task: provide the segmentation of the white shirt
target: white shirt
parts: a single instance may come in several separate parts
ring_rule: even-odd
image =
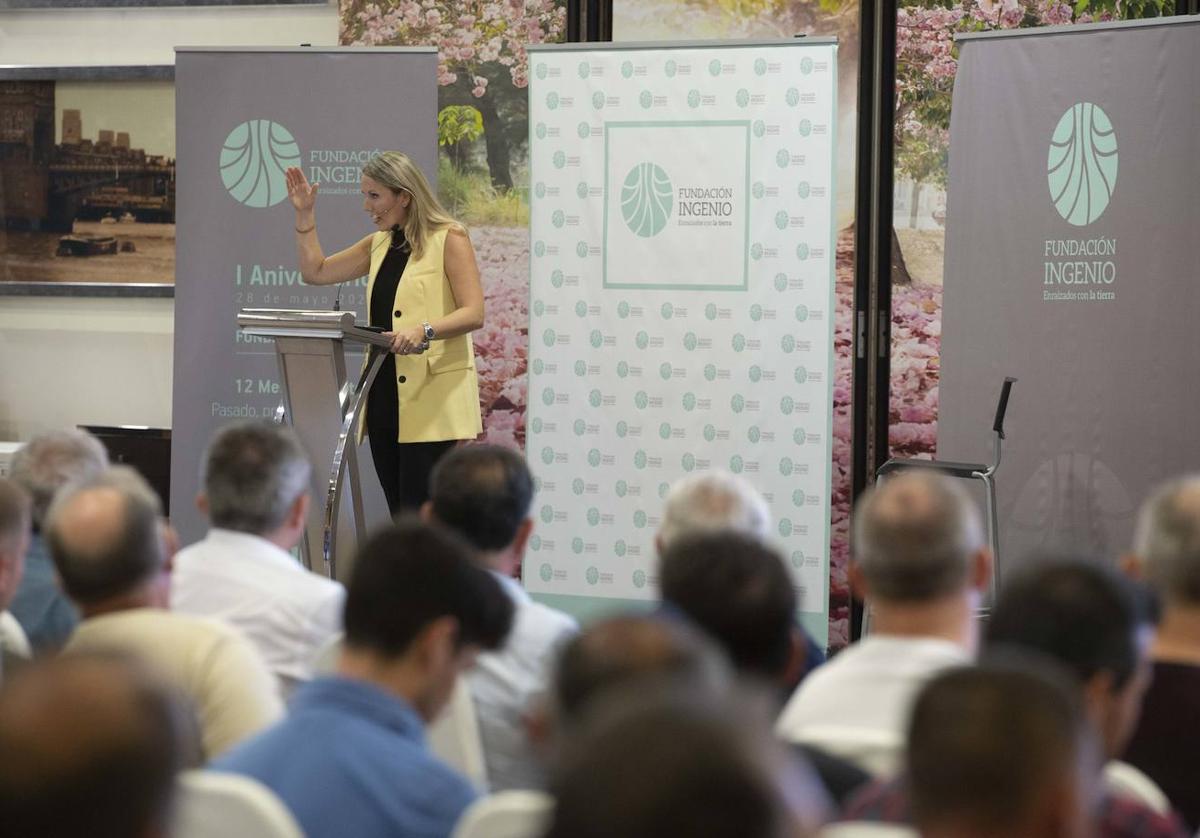
[[[777,722],[777,733],[788,741],[813,745],[855,763],[871,774],[882,775],[893,773],[902,758],[911,705],[922,686],[942,669],[971,663],[970,655],[959,645],[942,639],[871,635],[815,670],[803,682],[786,705]]]
[[[171,583],[171,607],[173,611],[215,618],[238,627],[251,642],[281,683],[286,695],[297,683],[312,678],[312,664],[318,650],[341,629],[345,590],[341,584],[306,570],[292,555],[262,537],[213,527],[205,538],[177,553]]]
[[[528,739],[526,721],[533,702],[548,690],[560,648],[579,631],[576,621],[566,614],[534,601],[515,579],[492,573],[513,600],[515,611],[511,634],[501,650],[480,655],[467,680],[475,705],[485,757],[489,786],[492,791],[541,788],[544,784],[544,773]]]

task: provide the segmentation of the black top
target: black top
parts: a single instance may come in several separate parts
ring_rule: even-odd
[[[390,331],[393,325],[393,316],[400,317],[399,313],[392,310],[397,289],[410,255],[410,250],[402,229],[395,229],[387,252],[377,272],[373,283],[369,305],[369,321],[371,326],[380,327]],[[368,396],[367,413],[368,433],[372,430],[390,431],[393,438],[398,427],[398,382],[394,354],[387,353]]]
[[[1197,759],[1200,743],[1200,666],[1181,663],[1155,662],[1151,686],[1144,697],[1140,720],[1123,756],[1124,760],[1143,771],[1161,788],[1191,831],[1200,826],[1200,763]]]

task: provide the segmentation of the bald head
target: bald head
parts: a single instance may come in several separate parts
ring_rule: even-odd
[[[174,697],[132,662],[109,657],[66,656],[26,668],[0,692],[0,824],[4,834],[26,836],[87,836],[95,838],[141,838],[166,834],[167,817],[175,773],[191,752],[189,719]]]
[[[1135,534],[1134,550],[1145,563],[1149,579],[1169,603],[1193,606],[1200,605],[1200,476],[1190,476],[1169,483],[1159,488],[1145,503],[1141,509]]]
[[[67,595],[84,607],[130,593],[156,578],[163,568],[164,558],[159,529],[159,503],[156,495],[141,476],[127,466],[111,467],[93,479],[67,487],[57,496],[48,513],[46,525],[47,542]]]
[[[961,591],[969,584],[972,559],[985,546],[979,514],[973,502],[956,482],[940,474],[922,471],[911,471],[889,479],[866,492],[856,507],[854,519],[854,557],[874,597],[899,602],[929,601]]]
[[[662,522],[658,535],[659,550],[665,550],[680,537],[714,532],[735,531],[759,539],[766,539],[771,525],[770,511],[764,498],[750,483],[731,473],[717,471],[685,477],[673,484],[665,500]]]
[[[716,650],[697,632],[681,622],[650,617],[625,616],[605,620],[589,626],[566,646],[560,659],[555,686],[558,707],[562,720],[567,723],[577,721],[596,698],[615,689],[641,683],[683,682],[701,689],[721,690],[728,682],[728,674]]]

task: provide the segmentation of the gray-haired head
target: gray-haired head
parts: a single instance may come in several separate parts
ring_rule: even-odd
[[[153,489],[135,470],[126,466],[115,466],[88,480],[66,486],[55,497],[47,514],[45,535],[52,557],[66,593],[79,604],[86,606],[129,593],[157,577],[163,568],[165,556],[160,529],[161,504]]]
[[[771,524],[770,511],[764,498],[749,482],[728,472],[714,471],[683,478],[672,485],[664,503],[662,522],[658,534],[659,549],[664,550],[681,536],[727,531],[732,531],[761,539],[767,538]]]
[[[1200,604],[1200,476],[1187,476],[1170,482],[1158,488],[1141,507],[1134,538],[1134,552],[1145,562],[1148,578],[1167,601],[1180,604]]]
[[[252,421],[232,424],[221,429],[212,440],[206,453],[202,481],[207,502],[210,522],[216,527],[259,535],[270,533],[284,523],[291,507],[309,488],[311,465],[297,436],[289,427],[265,421]]]
[[[899,602],[929,601],[961,590],[969,583],[972,559],[985,545],[979,511],[966,492],[951,478],[933,472],[911,471],[889,479],[867,491],[857,504],[853,522],[853,554],[873,597]]]
[[[79,429],[62,429],[39,434],[19,449],[12,460],[10,478],[24,489],[32,499],[34,525],[40,529],[56,492],[66,484],[87,480],[101,473],[108,465],[108,454],[101,442],[91,434]]]

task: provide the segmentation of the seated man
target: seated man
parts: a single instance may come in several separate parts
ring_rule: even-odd
[[[447,703],[459,674],[471,666],[479,650],[499,648],[511,627],[513,607],[493,576],[471,564],[469,547],[447,531],[407,520],[379,532],[363,545],[353,565],[345,610],[345,640],[335,677],[318,678],[297,689],[288,719],[240,747],[215,764],[216,769],[249,775],[272,789],[292,811],[308,838],[446,838],[475,794],[468,782],[434,757],[425,746],[424,730]]]
[[[966,493],[951,479],[935,473],[914,471],[892,478],[866,492],[857,504],[853,521],[855,552],[850,570],[851,582],[868,600],[872,615],[871,634],[807,677],[784,709],[776,729],[787,740],[815,746],[853,762],[872,774],[893,774],[903,755],[904,733],[912,700],[924,683],[941,669],[969,662],[977,645],[975,611],[990,579],[990,553],[985,545],[978,511]]]
[[[161,539],[158,498],[144,480],[129,467],[113,467],[90,481],[70,486],[59,493],[48,512],[46,539],[64,587],[84,618],[65,646],[67,652],[102,650],[121,652],[144,661],[193,701],[200,720],[205,758],[211,758],[276,720],[284,712],[275,681],[248,642],[236,630],[215,621],[168,612],[169,567]]]
[[[746,480],[728,472],[714,471],[684,477],[672,485],[664,501],[662,520],[655,537],[656,550],[660,557],[680,538],[699,535],[732,532],[764,542],[769,538],[771,526],[770,510],[763,496]],[[804,677],[825,661],[825,653],[792,617],[792,639],[799,644],[796,666],[788,672],[780,685],[785,694],[790,694]]]
[[[906,771],[914,822],[924,838],[1091,838],[1101,755],[1095,735],[1085,720],[1077,691],[1064,675],[1037,659],[1014,659],[942,672],[926,685],[916,701],[909,726]]]
[[[1143,506],[1135,535],[1134,558],[1162,599],[1163,613],[1156,640],[1150,648],[1154,676],[1144,699],[1142,714],[1124,753],[1124,760],[1145,772],[1166,794],[1191,831],[1200,828],[1200,764],[1195,755],[1200,752],[1200,701],[1200,608],[1200,478],[1190,477],[1163,486]]]
[[[0,832],[7,836],[83,836],[90,838],[152,838],[167,835],[176,773],[195,756],[189,712],[169,690],[126,659],[70,654],[26,668],[0,691]]]
[[[213,525],[205,538],[176,555],[171,588],[171,610],[219,619],[237,627],[253,643],[286,692],[312,677],[312,663],[318,651],[340,630],[344,591],[342,584],[307,570],[289,553],[303,538],[309,503],[310,463],[291,428],[266,421],[238,423],[221,428],[211,443],[205,457],[202,492],[197,503]]]
[[[101,473],[108,465],[107,453],[100,441],[82,430],[71,429],[49,432],[36,436],[18,450],[13,459],[10,477],[32,497],[33,536],[26,556],[24,575],[10,610],[24,630],[35,654],[55,652],[64,644],[79,621],[78,613],[58,584],[53,563],[44,542],[44,529],[47,512],[56,492],[65,485],[93,478]]]
[[[491,790],[543,788],[544,784],[540,763],[532,751],[526,727],[534,703],[547,689],[559,648],[579,630],[573,617],[532,600],[513,575],[519,567],[535,522],[528,514],[533,494],[533,479],[523,458],[514,451],[496,446],[480,445],[456,448],[440,461],[432,474],[430,497],[421,514],[460,533],[475,549],[475,563],[491,573],[512,601],[515,609],[513,630],[502,648],[482,654],[466,676],[477,714]]]
[[[787,698],[789,686],[795,682],[803,665],[804,642],[795,623],[797,599],[791,576],[782,558],[759,539],[730,530],[674,538],[659,560],[659,582],[663,602],[703,629],[727,654],[741,677],[760,682],[778,697],[777,710]],[[868,773],[811,745],[796,745],[818,773],[829,794],[839,803],[870,779]]]
[[[583,731],[573,736],[549,788],[556,803],[545,838],[804,838],[824,816],[824,800],[801,767],[790,763],[777,742],[772,742],[765,719],[756,724],[747,717],[745,705],[703,696],[669,693],[658,695],[638,691],[612,695]]]
[[[28,495],[16,484],[0,477],[0,613],[5,612],[11,603],[20,585],[25,565],[25,555],[30,543],[31,505]],[[8,673],[10,660],[20,661],[20,656],[15,648],[10,648],[6,638],[0,652],[0,680]]]
[[[1095,561],[1044,559],[1013,575],[1006,582],[994,606],[985,637],[988,653],[1037,653],[1062,668],[1081,693],[1084,716],[1096,733],[1105,763],[1097,834],[1103,838],[1165,838],[1184,835],[1175,817],[1159,814],[1147,801],[1152,797],[1166,801],[1149,780],[1130,766],[1117,761],[1136,722],[1149,677],[1147,647],[1152,635],[1142,603],[1124,579]],[[876,788],[867,791],[849,805],[851,817],[903,819],[905,806],[897,806],[891,790]]]

